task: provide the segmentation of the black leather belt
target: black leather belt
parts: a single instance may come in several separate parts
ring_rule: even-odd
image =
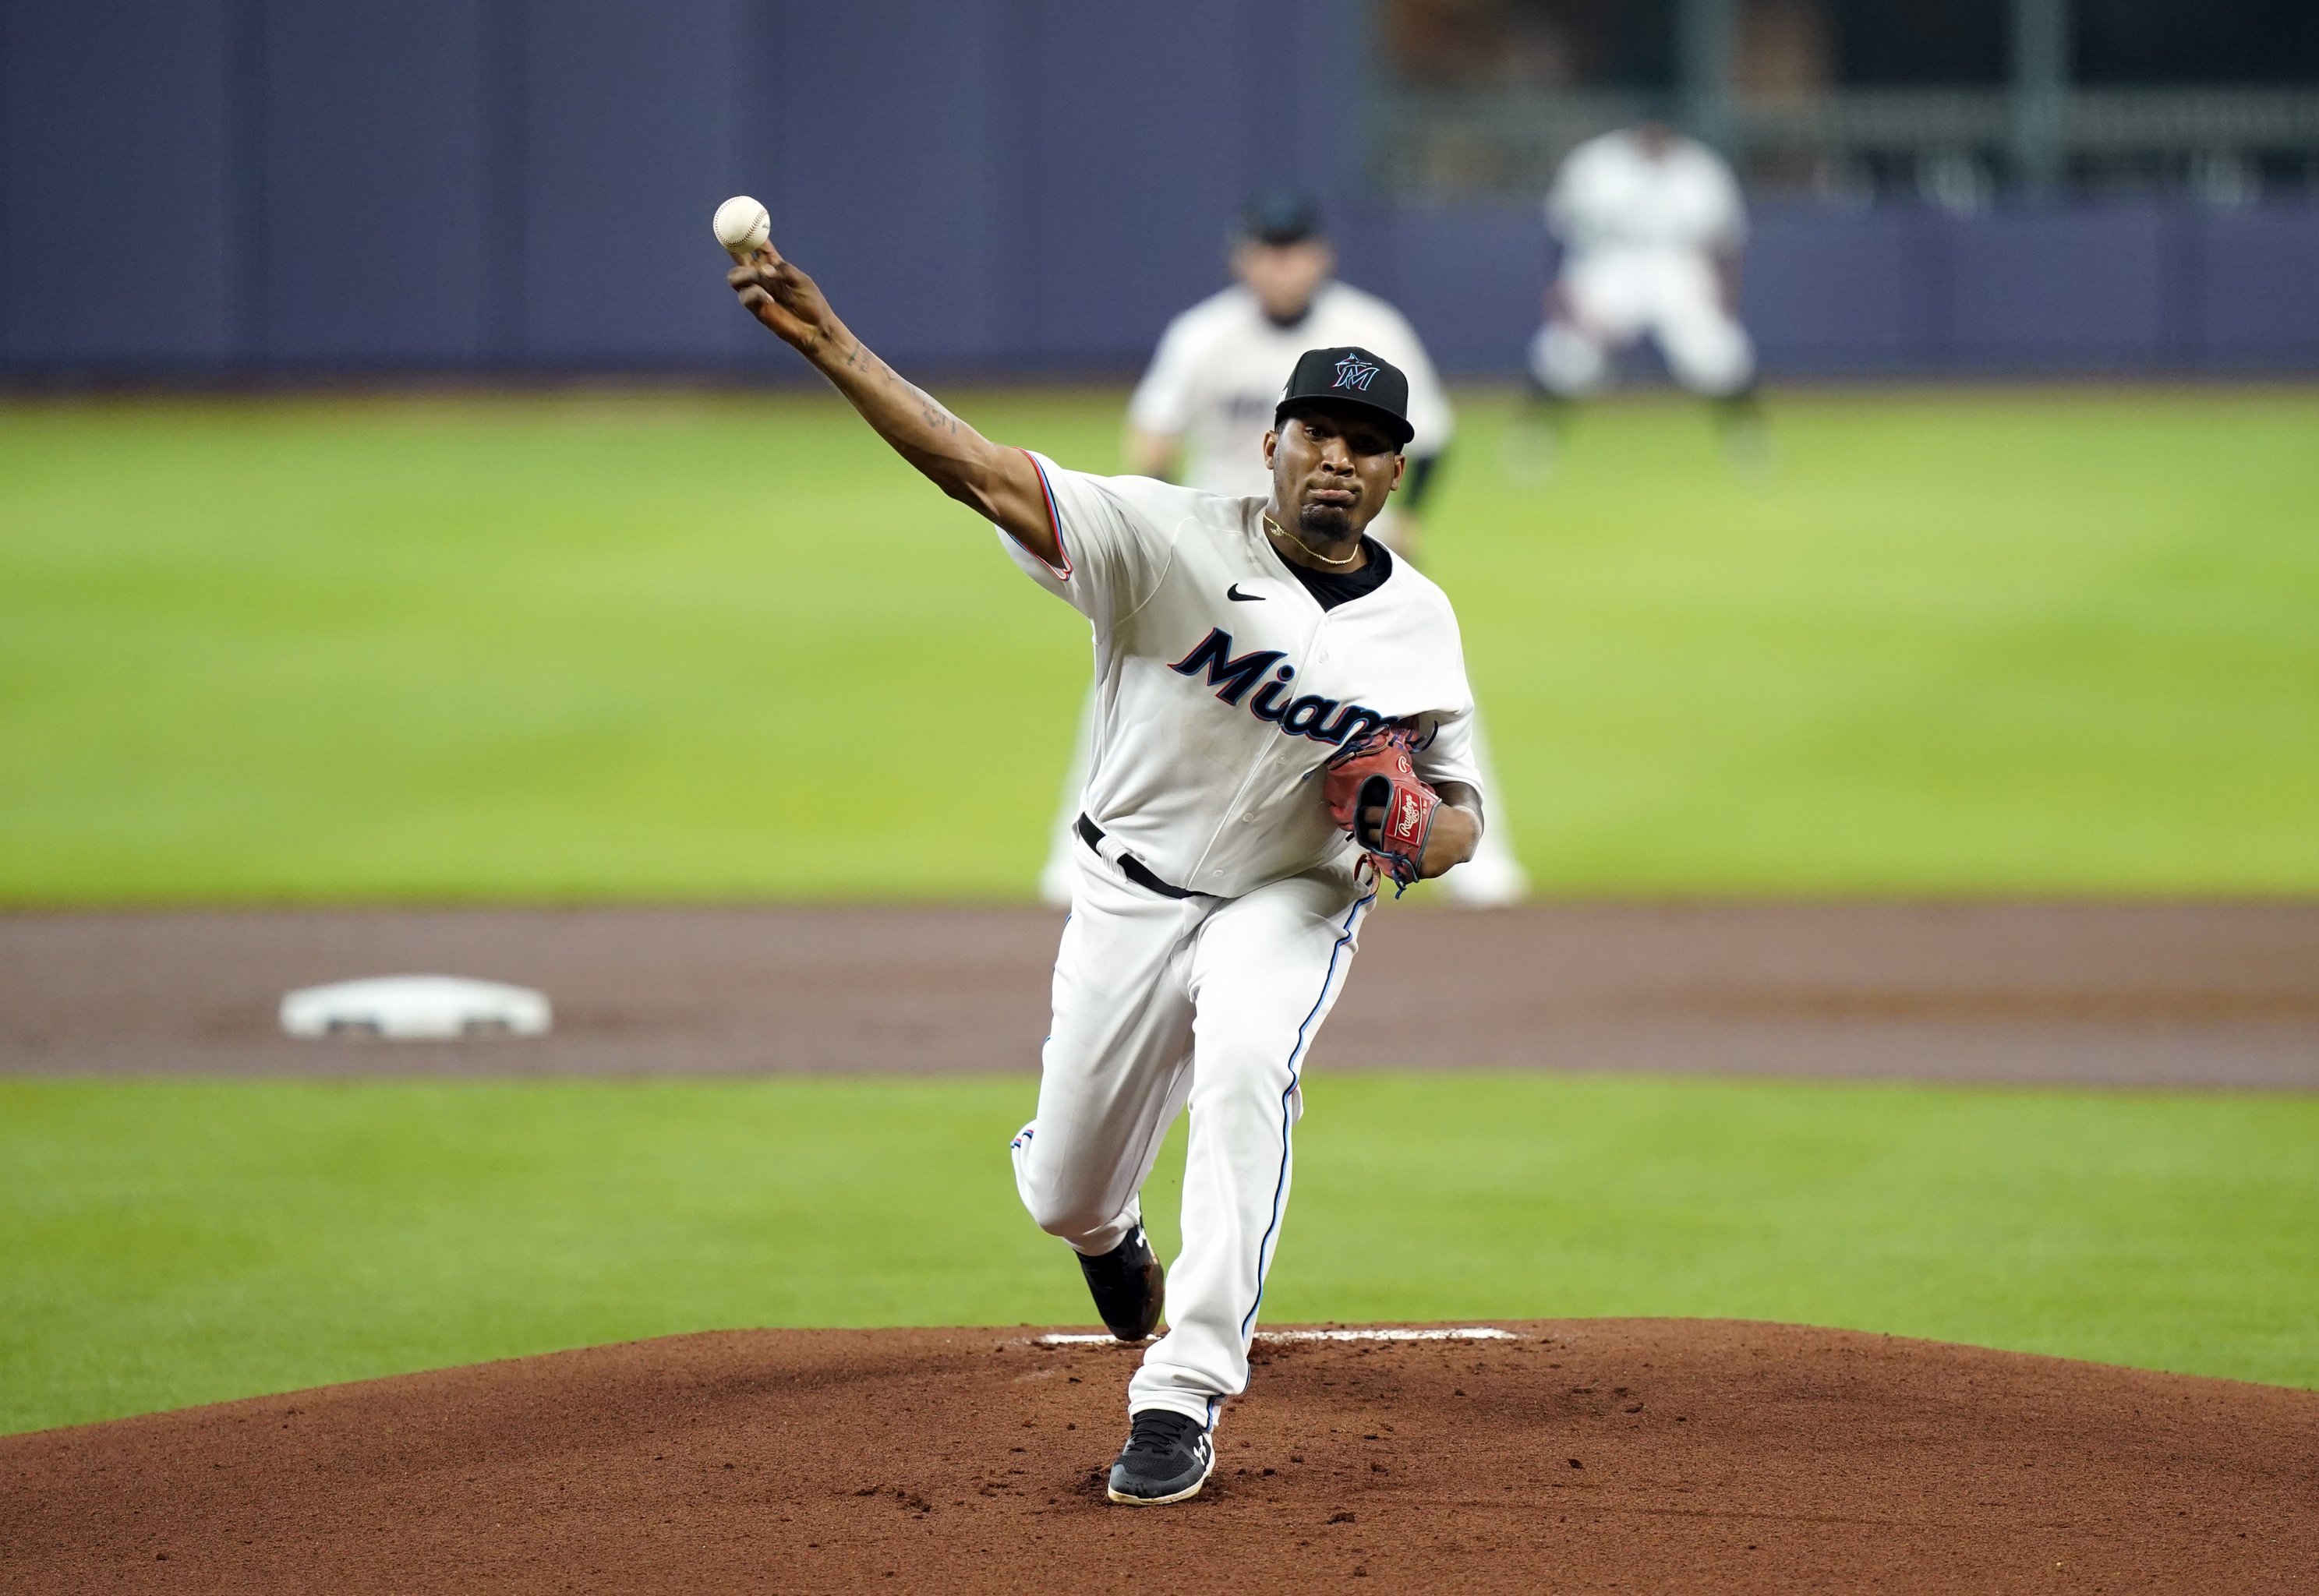
[[[1122,850],[1115,861],[1122,873],[1136,884],[1169,898],[1180,900],[1214,896],[1177,887],[1160,879],[1132,855]],[[1077,834],[1102,858],[1101,844],[1106,834],[1083,812],[1076,822]]]

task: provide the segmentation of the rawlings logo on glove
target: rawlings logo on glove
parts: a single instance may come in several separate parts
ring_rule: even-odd
[[[1403,726],[1388,726],[1362,736],[1333,755],[1324,765],[1324,790],[1331,816],[1374,859],[1377,870],[1396,881],[1396,897],[1416,879],[1439,798],[1415,772],[1411,730]]]

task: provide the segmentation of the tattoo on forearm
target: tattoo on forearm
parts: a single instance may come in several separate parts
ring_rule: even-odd
[[[850,333],[842,354],[833,344],[824,368],[856,408],[904,457],[957,497],[960,493],[958,443],[936,443],[937,438],[957,439],[972,432],[934,397],[908,382]],[[907,419],[914,408],[919,430],[914,432]]]
[[[959,429],[957,419],[932,396],[912,385],[908,390],[920,404],[921,419],[929,428],[955,435]]]

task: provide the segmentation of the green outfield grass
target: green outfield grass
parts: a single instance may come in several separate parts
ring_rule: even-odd
[[[0,1084],[0,1429],[42,1427],[380,1374],[719,1326],[1087,1322],[1091,1315],[1067,1252],[1034,1231],[1015,1200],[1004,1148],[1033,1095],[1022,1079],[879,1083]],[[1297,1186],[1265,1312],[1271,1321],[1597,1315],[1728,1315],[1844,1326],[2312,1387],[2319,1375],[2319,1098],[1478,1075],[1319,1078],[1298,1141]],[[1172,1253],[1177,1149],[1147,1196],[1155,1231]]]
[[[891,457],[832,399],[619,395],[0,407],[0,902],[1024,895],[1035,872],[1086,669],[1085,627],[1004,562],[988,536]],[[1495,464],[1504,400],[1470,395],[1426,562],[1458,600],[1504,778],[1501,810],[1546,890],[1575,894],[2308,893],[2319,888],[2319,406],[2312,391],[2026,392],[1798,394],[1777,401],[1780,473],[1752,489],[1725,469],[1697,410],[1671,399],[1621,401],[1590,413],[1553,481],[1517,488]],[[957,395],[970,419],[1079,466],[1113,468],[1118,392]]]

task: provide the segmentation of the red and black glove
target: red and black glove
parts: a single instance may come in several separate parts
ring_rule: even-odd
[[[1405,726],[1389,726],[1370,732],[1341,749],[1324,766],[1324,790],[1331,818],[1375,859],[1378,870],[1396,881],[1396,896],[1416,879],[1440,797],[1415,771],[1411,732]]]

